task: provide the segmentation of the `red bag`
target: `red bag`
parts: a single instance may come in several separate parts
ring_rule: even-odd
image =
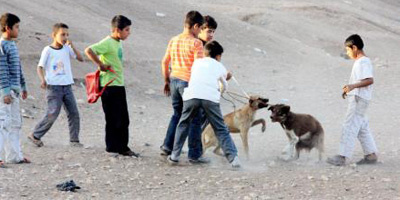
[[[111,80],[100,90],[100,71],[98,70],[94,71],[96,72],[89,73],[85,76],[86,88],[87,97],[88,103],[95,103],[102,94],[108,85],[112,83],[116,78],[116,77]],[[110,69],[109,70],[109,71],[115,74],[116,74],[114,70]]]

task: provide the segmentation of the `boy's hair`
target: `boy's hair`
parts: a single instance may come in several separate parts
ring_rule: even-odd
[[[2,15],[0,19],[1,28],[1,32],[5,32],[6,31],[6,27],[9,27],[11,29],[16,24],[20,22],[20,19],[15,15],[10,13],[6,13]]]
[[[217,55],[222,55],[223,51],[223,47],[216,41],[215,40],[207,43],[206,44],[204,48],[205,52],[205,55],[215,59]]]
[[[185,24],[190,28],[192,28],[195,24],[199,24],[199,26],[202,26],[204,22],[204,19],[202,15],[197,11],[191,11],[186,14]]]
[[[126,17],[122,15],[118,15],[114,16],[111,22],[111,23],[112,28],[119,28],[117,29],[122,30],[128,26],[130,26],[132,24],[131,20]]]
[[[204,16],[204,23],[202,28],[204,29],[208,28],[211,29],[215,29],[213,30],[217,29],[218,24],[217,23],[214,18],[208,15]]]
[[[69,29],[69,28],[66,24],[62,23],[57,23],[53,25],[53,28],[52,33],[54,34],[58,32],[61,28]]]
[[[358,34],[354,34],[350,36],[345,40],[345,46],[348,47],[352,48],[353,45],[357,47],[360,50],[362,50],[364,46],[363,40],[361,38]]]

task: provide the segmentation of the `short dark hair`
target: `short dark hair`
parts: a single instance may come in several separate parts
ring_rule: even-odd
[[[52,31],[54,34],[58,32],[61,28],[69,29],[69,28],[66,24],[62,23],[57,23],[53,25],[53,31]]]
[[[112,28],[119,28],[117,29],[122,30],[128,26],[130,26],[132,24],[131,20],[126,17],[122,15],[118,15],[114,16],[111,22],[111,23]]]
[[[199,24],[199,26],[202,26],[204,22],[204,19],[202,15],[197,11],[189,11],[186,15],[185,24],[190,28],[192,28],[195,24]]]
[[[206,44],[204,48],[205,50],[205,55],[215,59],[217,55],[222,55],[223,51],[223,48],[217,41],[213,40],[215,41],[211,41],[207,43]]]
[[[354,34],[350,36],[345,40],[345,46],[348,47],[352,48],[353,45],[357,47],[360,50],[362,50],[364,46],[363,40],[361,38],[358,34]]]
[[[15,15],[10,13],[6,13],[2,15],[0,19],[1,28],[1,32],[5,32],[6,31],[6,27],[9,27],[11,29],[16,24],[20,22],[20,19]]]
[[[205,17],[204,15],[204,20],[203,29],[207,28],[212,29],[216,30],[218,25],[214,18],[208,15],[206,15]]]

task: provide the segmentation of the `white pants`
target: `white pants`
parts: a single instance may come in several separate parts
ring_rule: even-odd
[[[0,100],[0,160],[4,161],[2,157],[3,155],[3,150],[5,150],[5,161],[9,163],[15,163],[23,160],[23,156],[20,143],[20,138],[22,121],[21,116],[20,110],[19,99],[17,95],[13,92],[11,92],[12,102],[9,104],[5,104],[3,96]]]
[[[351,157],[354,150],[356,139],[357,137],[360,142],[365,155],[378,152],[377,151],[376,145],[371,132],[369,128],[369,124],[368,120],[366,116],[366,110],[370,102],[357,96],[348,96],[349,103],[345,121],[343,125],[342,135],[341,137],[339,154],[348,158]]]

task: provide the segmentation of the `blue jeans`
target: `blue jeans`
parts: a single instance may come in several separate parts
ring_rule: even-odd
[[[45,115],[42,119],[36,126],[33,131],[34,137],[39,139],[43,137],[48,131],[52,126],[56,120],[60,112],[62,106],[63,106],[67,114],[69,130],[70,138],[70,142],[79,142],[80,120],[79,113],[73,92],[72,91],[71,85],[60,86],[56,85],[48,85],[46,90],[47,104],[47,110]]]
[[[169,126],[167,130],[166,136],[163,143],[162,148],[168,151],[172,151],[174,146],[174,142],[176,129],[182,113],[183,103],[182,97],[184,90],[188,85],[188,82],[174,78],[170,78],[170,88],[173,108],[174,112],[170,120]],[[188,140],[188,144],[189,150],[188,155],[189,159],[198,159],[202,154],[201,131],[201,118],[200,113],[194,117],[190,127],[190,131]]]
[[[230,135],[229,128],[225,125],[219,104],[211,101],[200,99],[192,99],[184,102],[182,114],[176,131],[174,147],[171,155],[171,159],[175,160],[179,160],[180,154],[185,141],[189,131],[190,124],[195,116],[197,116],[201,109],[203,109],[206,116],[214,131],[220,145],[225,155],[229,162],[232,162],[235,156],[237,156],[237,150],[235,145]]]

